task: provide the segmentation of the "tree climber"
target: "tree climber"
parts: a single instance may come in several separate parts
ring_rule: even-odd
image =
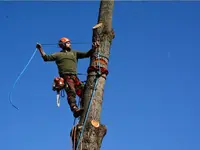
[[[67,97],[68,103],[72,112],[73,112],[73,116],[76,118],[80,116],[83,111],[83,108],[78,108],[77,104],[76,103],[76,96],[77,94],[80,98],[82,96],[83,92],[84,85],[79,79],[77,76],[77,67],[78,59],[89,58],[97,48],[100,44],[97,42],[93,43],[92,49],[86,52],[82,52],[74,50],[71,48],[71,44],[70,39],[66,38],[67,37],[62,37],[59,41],[58,46],[62,49],[60,52],[56,52],[52,54],[47,55],[42,48],[42,45],[38,43],[36,47],[39,51],[44,61],[55,61],[56,64],[58,69],[59,76],[64,79],[65,87],[64,87],[66,94],[67,92]]]

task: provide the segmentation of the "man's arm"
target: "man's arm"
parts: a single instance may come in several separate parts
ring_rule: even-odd
[[[95,50],[93,49],[91,49],[87,52],[83,52],[77,51],[77,57],[78,59],[87,58],[91,56]]]
[[[92,56],[92,55],[96,50],[98,48],[99,44],[100,43],[97,42],[93,43],[93,45],[92,49],[91,49],[87,52],[83,52],[77,51],[77,58],[79,59],[83,58],[87,58],[91,56]]]
[[[41,55],[41,57],[42,57],[44,61],[55,61],[56,59],[56,54],[47,55],[42,48],[43,47],[39,44],[37,44],[36,47],[39,51]]]

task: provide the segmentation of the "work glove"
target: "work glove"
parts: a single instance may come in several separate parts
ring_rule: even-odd
[[[97,40],[95,43],[94,41],[92,45],[94,49],[97,49],[99,46],[100,44]]]
[[[37,50],[38,49],[42,48],[41,44],[37,43],[36,46]]]

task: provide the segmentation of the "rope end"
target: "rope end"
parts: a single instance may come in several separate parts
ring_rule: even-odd
[[[11,104],[15,109],[19,110],[19,108],[15,106],[15,105],[11,103]]]

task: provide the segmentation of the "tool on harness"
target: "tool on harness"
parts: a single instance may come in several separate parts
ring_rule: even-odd
[[[58,107],[60,107],[60,95],[61,91],[65,88],[64,87],[68,85],[65,85],[64,80],[62,77],[55,77],[54,80],[52,88],[52,90],[57,92],[56,97],[56,102]]]
[[[62,87],[63,89],[65,85],[64,80],[62,77],[55,77],[54,79],[53,90],[56,91],[57,89],[57,91],[62,89]]]

